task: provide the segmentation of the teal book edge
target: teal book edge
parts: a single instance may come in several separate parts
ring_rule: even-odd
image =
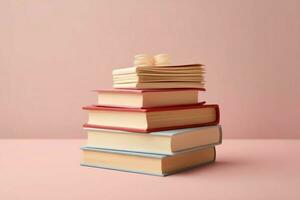
[[[157,158],[161,159],[168,156],[172,156],[184,153],[195,151],[203,149],[207,149],[208,148],[216,146],[214,145],[208,145],[204,147],[198,147],[185,150],[181,151],[171,155],[165,154],[161,154],[144,152],[128,151],[111,149],[97,148],[92,147],[88,146],[85,146],[81,147],[81,150],[97,151],[104,152],[120,154],[131,155],[137,156],[150,157]]]
[[[171,175],[182,172],[196,168],[206,165],[212,164],[216,161],[214,160],[212,161],[211,161],[190,167],[181,169],[170,173],[164,174],[147,173],[147,172],[131,170],[126,170],[122,169],[112,168],[100,166],[93,165],[82,163],[80,163],[80,166],[94,168],[96,168],[108,170],[113,170],[122,172],[126,172],[140,174],[154,176],[163,177]]]
[[[159,155],[165,155],[169,156],[178,154],[179,153],[183,153],[187,151],[189,151],[203,149],[211,147],[222,144],[223,136],[222,129],[221,125],[215,125],[213,126],[202,127],[190,128],[182,129],[166,131],[162,131],[149,133],[151,135],[156,135],[170,137],[174,135],[181,134],[195,130],[199,130],[204,129],[217,127],[219,128],[220,136],[220,140],[216,143],[209,144],[182,150],[171,153],[166,153],[150,152],[146,152],[142,150],[138,151],[123,150],[119,150],[106,148],[102,148],[90,146],[85,146],[81,149],[100,150],[115,151],[119,151],[127,153],[131,153]],[[98,130],[102,130],[119,134],[129,133],[125,131],[119,131],[102,129],[86,128],[84,129],[87,130],[92,130],[96,131]],[[142,134],[140,133],[130,133],[133,134]]]
[[[216,159],[216,151],[215,147],[213,147],[214,151],[214,159],[211,161],[210,161],[189,167],[181,169],[171,172],[165,174],[161,174],[149,173],[142,171],[129,170],[114,168],[106,167],[104,166],[87,164],[82,162],[80,165],[85,167],[98,168],[126,172],[141,174],[155,176],[166,176],[181,172],[191,169],[206,165],[214,163]],[[133,155],[149,157],[154,157],[160,159],[167,156],[169,155],[160,155],[144,153],[132,152],[126,152],[117,150],[99,149],[92,148],[88,147],[82,147],[81,149],[83,150],[98,151],[123,154],[129,155]],[[197,150],[199,149],[195,149],[193,150]]]

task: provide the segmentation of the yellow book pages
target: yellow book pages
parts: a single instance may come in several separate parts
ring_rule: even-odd
[[[165,66],[159,66],[161,67],[155,66],[150,66],[144,67],[146,66],[139,66],[124,68],[117,69],[113,70],[113,75],[123,74],[134,73],[151,71],[152,72],[173,72],[175,73],[181,71],[197,70],[202,71],[203,69],[203,65],[199,64],[193,64],[189,65],[183,65]]]
[[[148,134],[143,134],[131,132],[106,129],[85,128],[88,138],[85,146],[96,148],[111,149],[127,151],[131,151],[145,153],[154,153],[159,154],[172,155],[178,152],[194,148],[205,147],[220,144],[222,139],[222,135],[221,126],[218,125],[214,126],[210,126],[191,128],[181,129],[177,129],[165,131],[152,132]]]
[[[153,175],[165,176],[200,165],[211,163],[215,161],[215,148],[211,147],[204,149],[197,149],[180,153],[170,156],[154,154],[147,154],[132,152],[128,152],[112,150],[90,148],[88,147],[83,147],[83,156],[82,160],[81,165],[85,166],[102,168],[107,169],[111,169],[123,171]]]
[[[119,83],[113,84],[113,87],[116,88],[127,88],[146,89],[159,89],[176,88],[204,88],[204,83],[200,82],[162,82],[144,83],[138,83],[134,82],[136,83]]]

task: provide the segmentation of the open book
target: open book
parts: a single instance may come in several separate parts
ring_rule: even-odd
[[[139,66],[127,68],[124,68],[113,70],[113,86],[116,88],[130,88],[145,89],[168,88],[204,88],[204,65],[198,64],[191,64],[187,65],[165,66]]]

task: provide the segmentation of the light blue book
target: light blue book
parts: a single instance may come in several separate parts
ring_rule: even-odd
[[[197,148],[185,151],[180,152],[173,155],[165,155],[135,152],[114,150],[86,147],[82,147],[83,152],[83,156],[81,165],[84,166],[116,170],[123,171],[146,174],[151,175],[164,176],[188,169],[198,166],[214,162],[216,157],[215,147],[201,148]]]
[[[167,155],[172,155],[176,153],[190,149],[197,148],[206,148],[210,146],[219,145],[222,141],[222,130],[220,124],[215,126],[210,126],[191,128],[179,129],[147,133],[136,133],[124,131],[111,130],[107,129],[103,129],[85,128],[88,138],[86,146],[94,148],[117,150],[147,153]]]

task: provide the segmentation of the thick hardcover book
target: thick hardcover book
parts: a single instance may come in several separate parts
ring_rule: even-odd
[[[148,134],[143,134],[131,132],[106,129],[84,128],[88,136],[86,146],[96,148],[109,149],[138,152],[145,153],[161,154],[168,155],[172,155],[177,153],[183,151],[194,148],[203,148],[220,144],[222,140],[222,130],[220,124],[215,126],[210,126],[191,128],[181,129],[177,129],[165,131],[152,132]]]
[[[115,75],[123,75],[132,74],[145,75],[168,76],[172,76],[180,74],[185,74],[194,76],[196,75],[203,74],[204,72],[204,65],[202,64],[187,64],[187,65],[157,66],[140,66],[130,67],[124,68],[114,69],[112,74]]]
[[[211,163],[215,161],[216,153],[214,147],[210,147],[205,149],[195,149],[175,154],[171,156],[155,154],[151,154],[132,152],[121,151],[104,149],[98,149],[86,147],[83,147],[83,156],[81,164],[83,166],[93,167],[123,171],[138,173],[161,176],[164,176],[201,165]]]
[[[198,95],[199,91],[203,91],[206,89],[193,89],[189,88],[187,89],[154,89],[150,90],[128,89],[106,89],[94,90],[98,95],[98,104],[104,106],[124,107],[143,108],[159,107],[168,106],[173,106],[194,104],[198,103]]]
[[[88,111],[89,115],[88,123],[84,125],[84,127],[120,130],[132,132],[136,132],[147,133],[157,131],[169,130],[173,129],[197,127],[201,126],[216,125],[219,123],[220,114],[218,105],[212,104],[207,105],[202,103],[185,106],[176,106],[156,108],[123,108],[100,106],[86,106],[82,108]]]

